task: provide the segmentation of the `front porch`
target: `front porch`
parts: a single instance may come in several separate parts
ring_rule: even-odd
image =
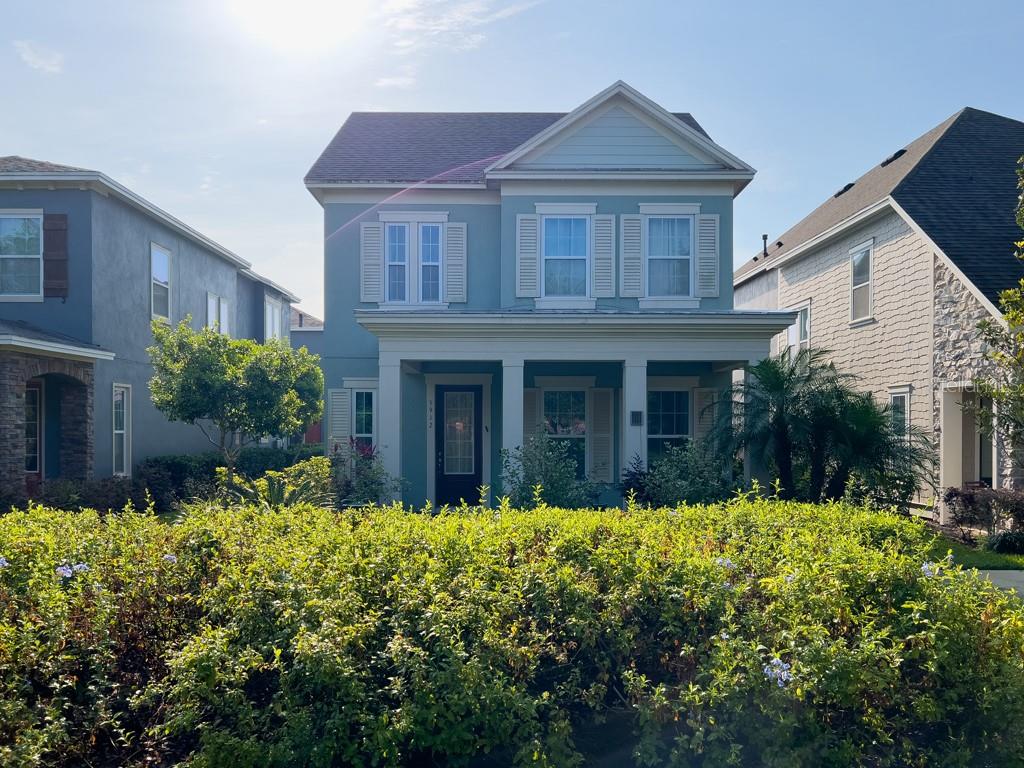
[[[792,313],[764,312],[660,313],[444,313],[370,311],[358,313],[358,321],[378,337],[380,351],[375,436],[386,470],[407,482],[403,500],[414,505],[478,500],[480,486],[490,487],[492,500],[501,493],[501,450],[513,451],[537,431],[569,443],[569,450],[590,480],[614,486],[634,456],[644,464],[666,445],[701,438],[709,429],[713,398],[732,382],[733,372],[768,355],[771,338],[792,322]],[[612,489],[606,500],[611,504],[619,491]]]

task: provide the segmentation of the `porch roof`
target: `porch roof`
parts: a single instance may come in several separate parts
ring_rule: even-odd
[[[67,335],[45,330],[24,322],[0,319],[0,350],[11,350],[27,352],[48,356],[93,360],[113,360],[114,353],[96,345],[86,343]]]

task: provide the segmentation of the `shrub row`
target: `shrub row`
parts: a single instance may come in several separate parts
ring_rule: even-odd
[[[951,524],[959,529],[962,538],[966,541],[972,541],[976,530],[982,530],[990,536],[1000,531],[1013,530],[1024,530],[1024,492],[984,487],[978,488],[967,488],[951,487],[946,490],[943,497],[949,512]]]
[[[312,766],[505,765],[572,766],[602,758],[606,765],[753,766],[1010,766],[1024,760],[1024,611],[1017,600],[945,562],[925,562],[932,538],[917,521],[843,505],[815,506],[739,499],[724,505],[653,510],[464,509],[433,517],[393,508],[337,512],[305,506],[281,509],[193,507],[173,526],[145,514],[102,515],[35,508],[0,519],[0,765]]]

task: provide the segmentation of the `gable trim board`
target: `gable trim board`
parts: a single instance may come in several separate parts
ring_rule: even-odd
[[[489,166],[484,173],[490,178],[495,171],[507,171],[511,165],[535,149],[567,131],[572,126],[578,123],[601,106],[615,97],[620,96],[668,132],[695,146],[720,162],[729,169],[745,171],[751,174],[755,172],[753,168],[692,128],[624,82],[619,80],[537,134]]]

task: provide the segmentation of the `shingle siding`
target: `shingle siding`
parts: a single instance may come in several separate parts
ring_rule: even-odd
[[[888,402],[889,388],[911,384],[911,422],[925,429],[932,428],[931,364],[932,344],[932,268],[931,253],[926,243],[896,213],[890,213],[819,250],[779,269],[779,308],[789,308],[811,299],[810,343],[813,348],[830,350],[832,359],[840,370],[859,376],[858,388],[874,393],[879,402]],[[872,276],[873,294],[873,321],[852,326],[850,320],[850,249],[870,238],[874,239]]]

